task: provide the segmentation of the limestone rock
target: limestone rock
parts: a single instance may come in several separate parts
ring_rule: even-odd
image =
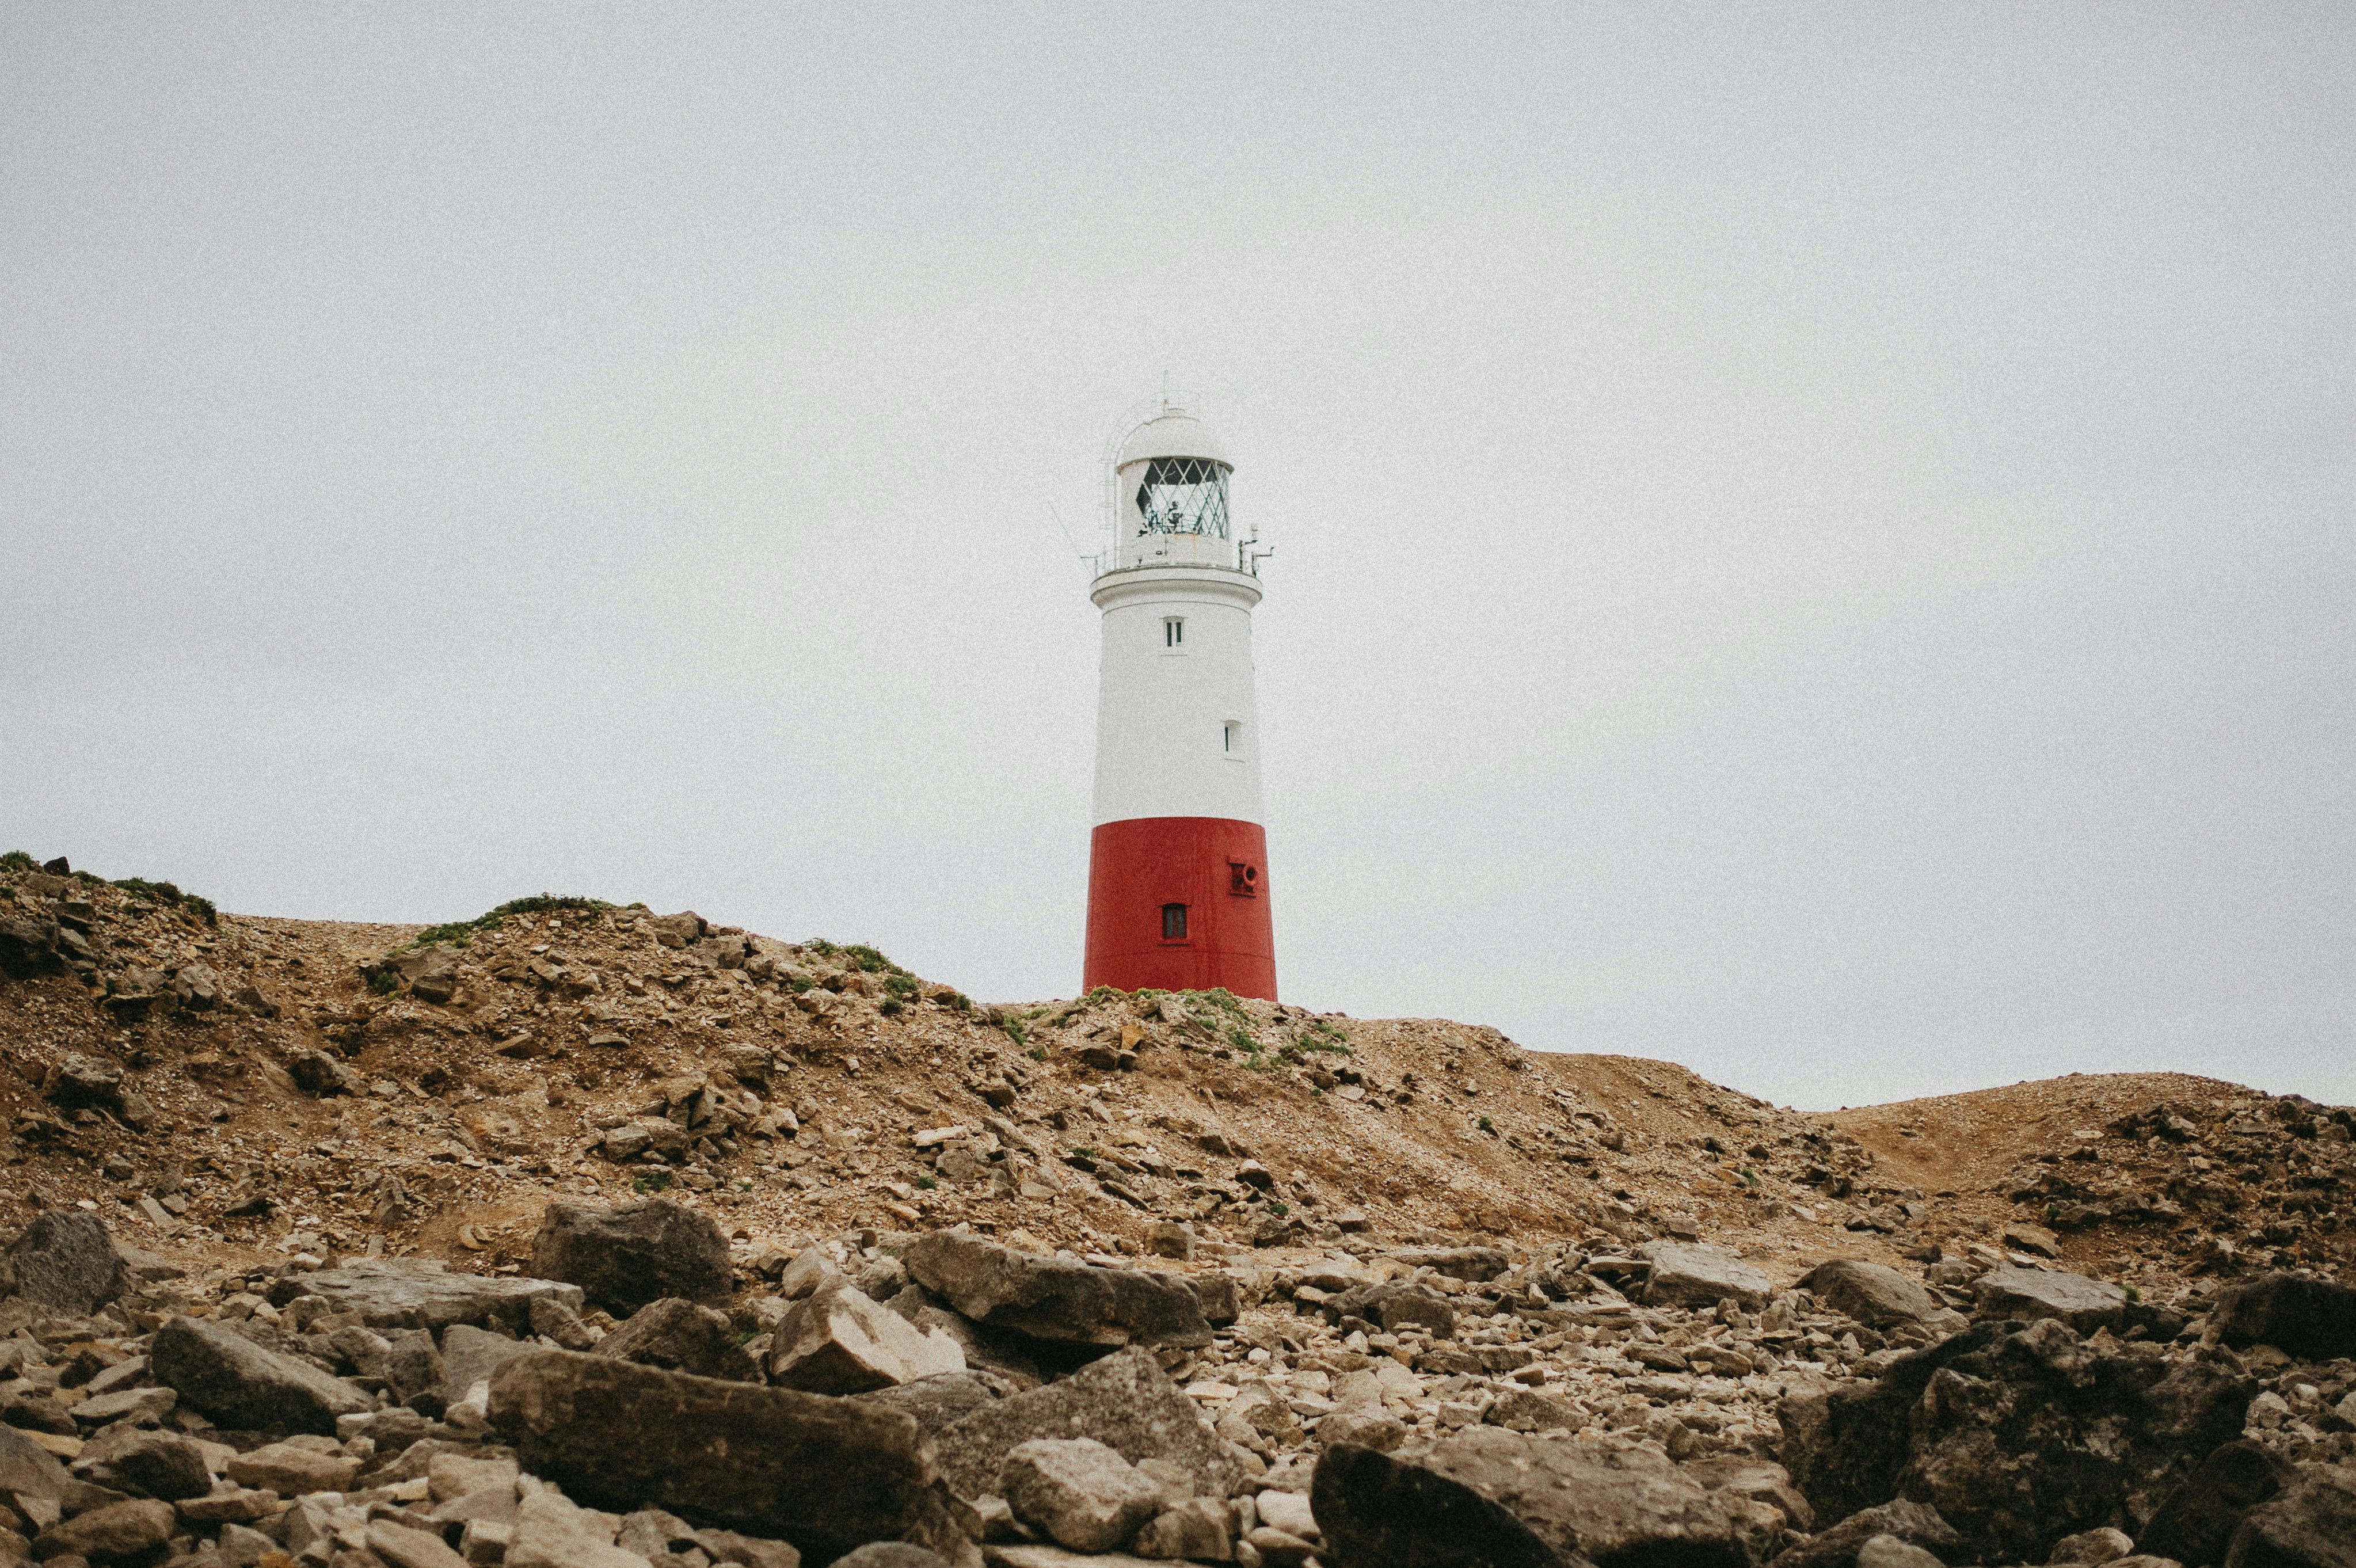
[[[2050,1318],[2062,1321],[2081,1334],[2091,1334],[2100,1327],[2124,1328],[2126,1296],[2119,1287],[2069,1273],[2001,1265],[1982,1275],[1975,1286],[1976,1310],[1981,1316],[2028,1319]]]
[[[533,1266],[540,1275],[582,1286],[590,1301],[624,1316],[666,1296],[708,1303],[725,1299],[734,1285],[726,1239],[709,1215],[656,1197],[607,1209],[555,1202],[546,1208],[534,1247]]]
[[[439,1535],[381,1520],[369,1521],[364,1533],[368,1549],[392,1568],[465,1568],[465,1559],[450,1548]]]
[[[75,1208],[40,1212],[9,1246],[0,1263],[0,1294],[14,1294],[27,1303],[59,1316],[85,1316],[121,1295],[129,1283],[113,1243],[97,1216]]]
[[[612,1516],[579,1507],[555,1487],[538,1483],[527,1484],[504,1558],[506,1568],[648,1568],[647,1559],[615,1545],[620,1521]]]
[[[211,1490],[211,1477],[202,1451],[186,1436],[157,1432],[136,1432],[108,1446],[102,1458],[115,1485],[167,1503],[205,1495]],[[84,1458],[91,1456],[97,1444],[85,1448]]]
[[[1034,1439],[1017,1445],[1001,1466],[999,1490],[1020,1518],[1076,1552],[1103,1552],[1121,1544],[1160,1509],[1161,1489],[1116,1451],[1092,1439]]]
[[[357,1315],[365,1326],[381,1332],[390,1328],[425,1329],[438,1335],[453,1324],[502,1327],[516,1335],[533,1332],[532,1308],[542,1298],[552,1301],[577,1315],[584,1302],[579,1286],[551,1279],[507,1278],[446,1272],[421,1262],[407,1260],[356,1260],[337,1269],[294,1275],[271,1292],[277,1305],[305,1294],[322,1296],[335,1313]]]
[[[1747,1310],[1756,1310],[1764,1305],[1774,1288],[1767,1275],[1729,1250],[1706,1244],[1657,1240],[1644,1243],[1637,1251],[1653,1264],[1644,1298],[1648,1304],[1708,1306],[1729,1297]]]
[[[1341,1411],[1324,1417],[1317,1423],[1316,1434],[1321,1444],[1350,1444],[1385,1453],[1392,1450],[1407,1440],[1409,1429],[1398,1419],[1376,1409],[1368,1411]]]
[[[1063,1380],[998,1401],[958,1421],[937,1436],[941,1476],[951,1489],[966,1498],[994,1494],[1004,1457],[1022,1443],[1036,1438],[1094,1438],[1132,1463],[1167,1459],[1197,1477],[1198,1490],[1224,1497],[1240,1474],[1236,1459],[1197,1412],[1194,1402],[1172,1384],[1148,1352],[1134,1348],[1099,1359]]]
[[[2225,1568],[2356,1568],[2356,1477],[2344,1470],[2316,1469],[2272,1500],[2250,1511],[2235,1531],[2224,1561]]]
[[[177,1519],[170,1504],[154,1500],[111,1502],[45,1528],[33,1543],[33,1556],[46,1561],[70,1554],[102,1563],[137,1558],[164,1545],[170,1539]]]
[[[1429,1265],[1434,1272],[1471,1283],[1484,1283],[1494,1279],[1510,1266],[1510,1257],[1500,1249],[1483,1247],[1433,1249],[1399,1249],[1387,1255],[1411,1269]]]
[[[958,1561],[969,1561],[972,1547],[953,1519],[929,1446],[912,1417],[860,1402],[702,1378],[581,1353],[543,1349],[507,1361],[491,1378],[490,1421],[532,1474],[551,1478],[585,1502],[626,1511],[654,1505],[702,1523],[783,1540],[823,1560],[875,1539],[908,1539]]]
[[[966,1369],[962,1349],[946,1336],[923,1333],[900,1316],[877,1305],[857,1288],[844,1284],[818,1292],[794,1304],[774,1331],[769,1366],[770,1379],[780,1386],[829,1394],[852,1394]]]
[[[1451,1300],[1427,1286],[1401,1281],[1392,1281],[1352,1287],[1323,1304],[1327,1318],[1338,1323],[1343,1318],[1358,1317],[1390,1334],[1407,1326],[1421,1326],[1439,1338],[1452,1338],[1456,1331],[1456,1311]]]
[[[938,1433],[1016,1390],[1005,1380],[971,1370],[937,1374],[855,1396],[862,1402],[911,1414],[926,1434]]]
[[[1233,1514],[1221,1499],[1194,1497],[1174,1503],[1154,1517],[1138,1530],[1129,1548],[1133,1555],[1151,1560],[1194,1560],[1222,1563],[1232,1559]]]
[[[1855,1561],[1857,1568],[1945,1568],[1940,1559],[1927,1549],[1886,1533],[1871,1537],[1858,1546]]]
[[[2124,1531],[2113,1527],[2103,1527],[2064,1538],[2054,1544],[2047,1558],[2049,1568],[2070,1564],[2098,1565],[2132,1555],[2136,1544]]]
[[[2112,1353],[2081,1339],[2057,1318],[2025,1325],[1985,1323],[1888,1366],[1879,1380],[1785,1400],[1783,1460],[1820,1518],[1836,1520],[1900,1497],[1933,1506],[1955,1530],[1965,1551],[1982,1561],[2040,1562],[2056,1541],[2124,1518],[2129,1498],[2165,1497],[2201,1458],[2237,1434],[2254,1386],[2206,1363],[2169,1367],[2156,1347],[2128,1346]]]
[[[2252,1441],[2235,1441],[2222,1444],[2202,1459],[2179,1487],[2168,1495],[2139,1532],[2138,1550],[2192,1565],[2222,1563],[2237,1528],[2251,1510],[2271,1500],[2297,1479],[2297,1470],[2287,1462]]]
[[[1507,1391],[1493,1402],[1483,1415],[1484,1423],[1515,1431],[1536,1432],[1561,1428],[1575,1432],[1586,1424],[1586,1415],[1566,1400],[1533,1390],[1523,1389]]]
[[[2220,1295],[2210,1321],[2229,1345],[2271,1344],[2301,1359],[2320,1360],[2356,1357],[2356,1287],[2276,1272],[2230,1287]]]
[[[1819,1264],[1798,1283],[1831,1308],[1869,1326],[1879,1328],[1904,1322],[1955,1328],[1964,1326],[1964,1319],[1919,1283],[1885,1265],[1851,1260],[1832,1260]]]
[[[60,1498],[71,1479],[55,1455],[11,1425],[0,1424],[0,1494],[18,1494],[49,1499]]]
[[[1646,1449],[1527,1437],[1491,1427],[1477,1427],[1435,1442],[1412,1444],[1387,1455],[1345,1444],[1328,1448],[1316,1466],[1311,1500],[1328,1545],[1320,1555],[1337,1568],[1419,1568],[1482,1562],[1566,1568],[1583,1560],[1610,1564],[1680,1564],[1691,1568],[1746,1568],[1746,1558],[1727,1512],[1710,1494],[1664,1457]]]
[[[445,1405],[457,1405],[477,1385],[489,1379],[500,1364],[534,1348],[519,1341],[466,1324],[454,1324],[443,1333],[441,1353],[444,1370],[442,1389]]]
[[[1917,1502],[1900,1500],[1858,1512],[1775,1557],[1770,1568],[1850,1568],[1866,1542],[1876,1540],[1892,1541],[1925,1550],[1943,1559],[1955,1554],[1961,1543],[1958,1534],[1933,1509]]]
[[[675,1296],[656,1302],[640,1310],[595,1346],[593,1353],[712,1378],[743,1381],[757,1380],[761,1372],[738,1344],[735,1331],[724,1315]]]
[[[296,1442],[281,1442],[237,1455],[227,1466],[227,1479],[245,1487],[275,1491],[283,1496],[345,1489],[360,1470],[360,1460],[335,1452],[325,1453]]]
[[[1209,1344],[1212,1334],[1196,1294],[1183,1283],[1135,1271],[1098,1267],[1020,1252],[966,1233],[944,1230],[926,1234],[906,1248],[903,1258],[912,1276],[977,1323],[1015,1330],[1040,1339],[1088,1345],[1195,1348]]]
[[[150,1354],[153,1373],[160,1383],[176,1391],[181,1400],[221,1425],[252,1430],[280,1430],[333,1434],[337,1416],[373,1410],[373,1401],[347,1382],[296,1359],[264,1349],[217,1322],[180,1316],[172,1318],[155,1334]]]

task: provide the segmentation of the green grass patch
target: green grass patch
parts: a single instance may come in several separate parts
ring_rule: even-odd
[[[671,1183],[671,1173],[667,1169],[648,1172],[636,1177],[632,1183],[633,1190],[640,1194],[659,1193],[667,1189]]]
[[[15,850],[0,855],[0,872],[22,872],[37,870],[40,863],[27,852]]]
[[[468,946],[476,936],[498,929],[509,916],[562,910],[602,911],[617,908],[606,901],[578,896],[543,894],[509,901],[472,919],[433,926],[390,950],[388,956],[440,942],[461,948]]]
[[[838,944],[823,938],[812,938],[800,944],[805,950],[840,961],[843,967],[862,972],[914,978],[910,972],[890,960],[877,949],[868,944]]]

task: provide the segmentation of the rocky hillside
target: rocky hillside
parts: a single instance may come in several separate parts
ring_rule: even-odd
[[[951,1562],[1759,1563],[2041,1563],[2058,1541],[2090,1563],[2157,1540],[2180,1563],[2222,1562],[2233,1539],[2333,1515],[2329,1467],[2356,1453],[2356,1296],[2331,1282],[2348,1262],[2351,1113],[2182,1076],[2080,1078],[1820,1117],[1780,1110],[1662,1062],[1531,1052],[1482,1026],[1311,1014],[1206,992],[980,1004],[862,946],[781,941],[679,914],[545,896],[430,929],[226,916],[166,884],[113,883],[11,855],[0,870],[0,1097],[12,1131],[0,1215],[16,1243],[0,1301],[0,1492],[16,1496],[16,1538],[49,1561],[421,1563],[815,1563],[889,1538]]]

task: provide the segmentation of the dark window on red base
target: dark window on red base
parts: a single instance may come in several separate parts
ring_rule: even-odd
[[[1184,940],[1188,936],[1187,918],[1188,907],[1183,903],[1172,903],[1162,906],[1162,935],[1163,940]]]

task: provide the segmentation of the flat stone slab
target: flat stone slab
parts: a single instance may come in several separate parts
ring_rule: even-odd
[[[1983,1317],[2060,1320],[2084,1335],[2103,1326],[2122,1327],[2127,1299],[2121,1287],[2070,1273],[2001,1265],[1985,1273],[1975,1284],[1976,1312]]]
[[[273,1289],[273,1299],[280,1305],[303,1294],[319,1295],[338,1314],[356,1314],[370,1329],[402,1328],[424,1329],[437,1334],[453,1324],[504,1327],[519,1335],[530,1333],[530,1302],[548,1295],[577,1314],[584,1304],[580,1286],[547,1279],[491,1277],[443,1271],[403,1260],[355,1261],[337,1269],[292,1276]]]
[[[1749,1561],[1729,1516],[1713,1496],[1664,1456],[1640,1447],[1523,1436],[1492,1427],[1475,1427],[1447,1439],[1410,1444],[1388,1454],[1344,1444],[1325,1450],[1314,1472],[1311,1499],[1328,1547],[1319,1557],[1348,1567],[1379,1563],[1387,1568],[1439,1568],[1475,1562],[1536,1564],[1589,1562],[1700,1568],[1744,1568]]]
[[[1644,1299],[1647,1304],[1706,1306],[1730,1297],[1750,1311],[1764,1305],[1774,1287],[1765,1273],[1727,1249],[1706,1244],[1655,1240],[1638,1248],[1639,1253],[1653,1264]]]
[[[1886,1265],[1859,1261],[1836,1259],[1820,1263],[1798,1283],[1837,1311],[1877,1329],[1902,1321],[1961,1326],[1963,1319],[1920,1283]]]
[[[350,1384],[304,1361],[265,1349],[219,1323],[182,1316],[170,1319],[155,1333],[151,1348],[152,1371],[161,1384],[175,1391],[181,1400],[218,1423],[234,1428],[335,1434],[337,1416],[371,1412],[375,1402]]]
[[[971,1320],[1046,1340],[1091,1345],[1197,1348],[1210,1344],[1212,1335],[1199,1296],[1182,1281],[1124,1269],[1104,1268],[1014,1251],[969,1234],[945,1230],[924,1235],[906,1248],[902,1258],[912,1276]]]
[[[972,1561],[972,1543],[955,1521],[930,1445],[913,1417],[870,1402],[705,1378],[585,1353],[541,1349],[505,1361],[491,1377],[489,1416],[493,1426],[516,1447],[524,1471],[554,1482],[584,1505],[622,1513],[656,1506],[691,1521],[783,1540],[823,1562],[874,1540],[906,1540],[956,1561]]]

